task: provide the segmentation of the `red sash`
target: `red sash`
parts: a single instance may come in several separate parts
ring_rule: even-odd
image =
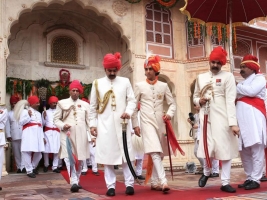
[[[28,123],[24,125],[23,126],[22,130],[23,130],[29,127],[37,125],[37,126],[41,127],[42,126],[41,123]]]
[[[264,100],[256,97],[250,97],[244,96],[246,97],[243,97],[239,99],[237,99],[237,101],[241,101],[250,105],[259,110],[265,117],[266,119],[266,110]]]
[[[45,126],[44,132],[51,130],[59,132],[61,131],[57,128],[53,128]]]

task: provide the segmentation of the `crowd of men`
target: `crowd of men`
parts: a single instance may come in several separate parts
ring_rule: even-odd
[[[157,80],[160,72],[160,56],[151,56],[145,60],[144,67],[146,80],[136,83],[134,90],[128,78],[116,76],[122,66],[120,53],[104,55],[103,64],[106,76],[93,82],[90,97],[90,105],[88,100],[78,98],[84,92],[81,83],[77,80],[72,81],[69,87],[70,98],[59,100],[54,96],[50,97],[48,101],[50,108],[42,113],[38,112],[39,100],[38,96],[31,96],[26,100],[20,100],[15,95],[10,98],[12,110],[8,112],[4,105],[0,104],[0,161],[4,156],[3,146],[6,142],[4,132],[6,126],[7,141],[11,141],[18,172],[26,172],[28,177],[35,178],[38,173],[37,167],[43,152],[44,162],[44,172],[48,172],[49,162],[49,154],[53,154],[52,172],[60,173],[58,166],[60,159],[64,159],[70,180],[71,192],[78,192],[82,187],[80,183],[80,177],[87,165],[86,161],[91,155],[95,175],[99,175],[96,163],[104,165],[104,177],[107,189],[106,196],[115,196],[116,180],[114,165],[121,165],[126,189],[126,195],[134,195],[134,178],[143,178],[140,173],[136,176],[131,169],[136,154],[131,139],[132,132],[141,137],[144,152],[150,158],[151,162],[146,175],[146,179],[151,179],[151,190],[166,192],[170,191],[162,162],[164,156],[168,154],[168,145],[164,120],[171,120],[175,113],[176,105],[167,83]],[[203,166],[203,173],[198,182],[200,187],[204,187],[211,175],[217,176],[219,170],[212,170],[212,164],[218,167],[219,159],[222,166],[221,173],[222,191],[233,193],[237,191],[230,185],[231,160],[240,154],[246,176],[244,183],[237,186],[248,190],[260,188],[260,179],[263,173],[266,142],[266,105],[264,101],[266,97],[266,79],[259,71],[260,67],[255,56],[249,55],[245,56],[240,66],[240,74],[245,79],[237,84],[232,73],[220,70],[226,63],[227,52],[221,47],[217,47],[211,53],[209,59],[210,70],[197,76],[193,97],[194,105],[199,108],[198,129],[195,148],[196,154]],[[123,130],[122,123],[127,123],[128,119],[132,122],[128,123],[127,130]],[[169,109],[164,112],[162,103],[167,103]],[[2,166],[0,162],[0,173]]]

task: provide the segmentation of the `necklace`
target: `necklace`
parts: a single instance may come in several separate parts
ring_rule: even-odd
[[[149,85],[150,83],[150,89],[153,90],[154,90],[154,86],[157,82],[158,81],[158,77],[156,77],[155,80],[151,81],[148,79],[146,79],[146,81]]]

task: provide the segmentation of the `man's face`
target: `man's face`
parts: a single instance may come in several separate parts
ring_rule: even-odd
[[[147,79],[152,80],[154,80],[156,76],[155,73],[156,75],[156,73],[151,66],[146,66],[145,69],[145,77],[146,75]]]
[[[69,91],[69,93],[71,97],[73,100],[77,100],[79,97],[80,93],[78,89],[77,88],[73,88],[73,89]]]
[[[115,66],[114,68],[106,69],[105,68],[105,72],[108,78],[112,80],[115,79],[118,72],[117,68]]]
[[[210,66],[210,71],[214,74],[216,74],[220,72],[222,67],[221,63],[219,63],[221,62],[217,60],[213,60],[209,62]]]
[[[250,69],[251,68],[248,68],[244,65],[246,64],[242,64],[241,66],[240,64],[240,73],[241,75],[244,79],[248,77],[252,74],[256,72],[255,71]]]
[[[12,110],[14,108],[17,102],[16,103],[12,103],[11,106]]]
[[[51,109],[55,109],[57,105],[57,102],[54,102],[49,104]]]
[[[69,75],[68,73],[63,73],[62,76],[62,81],[64,82],[68,81]]]
[[[39,101],[38,103],[36,103],[30,106],[35,110],[39,110],[38,109],[40,105]]]

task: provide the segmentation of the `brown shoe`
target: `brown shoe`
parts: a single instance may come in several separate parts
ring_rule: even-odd
[[[165,193],[167,193],[170,189],[168,185],[166,184],[168,183],[164,184],[163,184],[162,188],[162,192]]]
[[[160,191],[162,191],[162,187],[160,186],[151,186],[151,190]]]

